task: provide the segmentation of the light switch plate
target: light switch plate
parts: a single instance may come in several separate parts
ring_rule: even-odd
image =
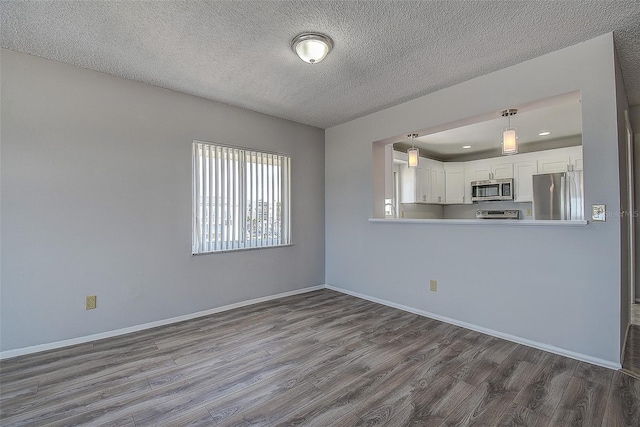
[[[598,221],[602,222],[606,221],[606,205],[604,204],[592,204],[592,210],[591,217],[592,221]]]

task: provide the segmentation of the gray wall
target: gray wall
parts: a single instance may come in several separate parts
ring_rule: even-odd
[[[257,113],[51,61],[3,50],[1,61],[2,154],[1,159],[1,350],[10,350],[124,328],[324,283],[324,131]],[[191,142],[197,139],[292,154],[293,174],[293,239],[296,246],[191,257]],[[84,311],[85,295],[97,295],[97,310]]]
[[[510,67],[326,130],[326,279],[328,284],[512,336],[608,365],[620,364],[621,296],[620,221],[610,221],[573,228],[481,225],[370,223],[370,216],[382,217],[384,148],[372,142],[393,138],[413,130],[426,128],[577,90],[582,92],[585,205],[604,203],[611,209],[620,205],[613,36],[608,34],[586,42]],[[429,279],[438,279],[438,293],[429,292]],[[393,260],[402,258],[402,268]]]

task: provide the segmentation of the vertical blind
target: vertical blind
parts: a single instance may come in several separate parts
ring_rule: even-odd
[[[196,254],[232,250],[284,245],[291,243],[290,222],[290,156],[281,155],[194,141],[193,146],[193,198],[192,253]]]

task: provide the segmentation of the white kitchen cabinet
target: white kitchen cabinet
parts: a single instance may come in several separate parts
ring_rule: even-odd
[[[400,203],[426,203],[430,201],[431,195],[431,169],[423,164],[426,159],[420,158],[419,165],[417,168],[410,168],[406,165],[402,165],[400,169]]]
[[[430,159],[425,159],[422,166],[430,171],[430,190],[427,195],[426,199],[428,203],[444,203],[445,195],[445,176],[444,167],[442,162]]]
[[[537,169],[539,174],[551,173],[566,172],[569,161],[569,157],[567,153],[562,155],[554,155],[542,158],[537,161]]]
[[[465,186],[464,163],[451,162],[449,163],[444,163],[445,179],[445,204],[460,204],[464,203],[465,197]]]
[[[417,195],[417,168],[410,168],[406,165],[402,165],[400,168],[400,203],[415,203]]]
[[[418,169],[419,182],[418,189],[418,195],[417,202],[422,203],[427,203],[431,202],[432,196],[432,187],[431,182],[432,178],[431,173],[431,167],[424,166]]]
[[[583,161],[582,146],[571,147],[569,154],[569,163],[572,167],[574,171],[583,170]]]
[[[400,177],[401,183],[401,203],[444,203],[445,199],[445,172],[442,162],[426,158],[420,157],[418,168],[409,168],[405,165],[401,165],[401,173]]]
[[[581,156],[580,158],[578,158],[570,160],[572,166],[574,171],[582,171],[583,169],[583,160]]]
[[[479,164],[475,162],[468,162],[465,173],[466,179],[470,184],[471,181],[486,180],[491,179],[491,165],[483,163]]]
[[[431,202],[436,203],[445,203],[445,173],[444,169],[440,164],[440,167],[434,165],[431,170],[431,192],[430,197]]]
[[[509,162],[510,163],[505,163],[491,164],[491,179],[497,179],[514,178],[513,163]]]
[[[486,180],[493,179],[513,178],[513,163],[491,163],[484,161],[479,163],[473,162],[468,162],[468,177],[470,181]]]
[[[571,169],[576,170],[583,170],[583,161],[582,146],[574,146],[555,150],[549,150],[541,153],[541,157],[538,158],[538,174],[551,173],[565,172]]]
[[[491,171],[489,165],[483,163],[479,164],[475,161],[465,162],[464,175],[464,195],[463,199],[465,204],[472,204],[471,185],[471,181],[486,180],[490,179]]]
[[[533,160],[523,161],[513,163],[514,181],[515,190],[514,199],[515,202],[531,202],[533,194],[532,181],[532,176],[537,173],[537,162]]]

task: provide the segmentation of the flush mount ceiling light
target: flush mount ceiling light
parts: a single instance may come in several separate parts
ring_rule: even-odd
[[[469,149],[472,147],[470,145],[466,145],[461,147],[464,149]]]
[[[417,167],[419,162],[419,151],[420,150],[415,147],[415,139],[419,135],[414,133],[406,135],[412,140],[412,148],[407,150],[408,158],[408,167],[413,168]]]
[[[551,132],[549,131],[545,131],[541,132],[537,135],[542,136],[547,136],[551,134]]]
[[[292,40],[291,45],[292,50],[305,62],[313,64],[322,61],[332,49],[333,45],[333,41],[328,36],[318,33],[301,33]]]
[[[507,109],[502,112],[502,117],[508,117],[508,127],[503,133],[502,150],[502,154],[505,155],[517,154],[518,152],[517,138],[516,133],[516,129],[511,128],[510,121],[510,116],[517,114],[517,109]]]

